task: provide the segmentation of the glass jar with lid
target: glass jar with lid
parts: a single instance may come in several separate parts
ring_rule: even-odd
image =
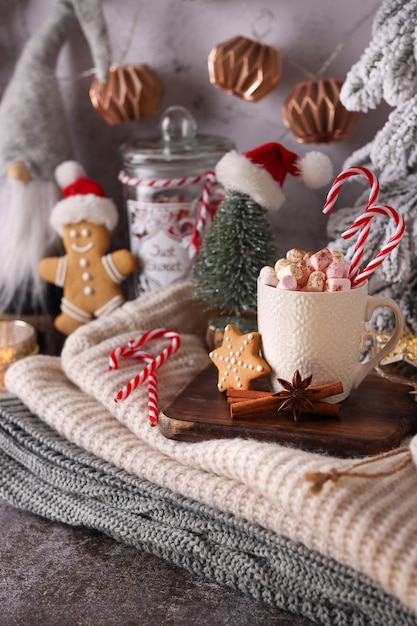
[[[162,115],[159,123],[160,136],[142,138],[122,145],[120,151],[122,166],[119,178],[123,184],[125,205],[128,217],[130,247],[137,260],[137,270],[133,292],[134,298],[155,288],[185,279],[191,274],[193,261],[205,232],[223,196],[223,190],[215,179],[214,170],[216,164],[225,153],[235,148],[233,141],[223,137],[197,134],[196,120],[186,108],[177,106],[168,108]]]

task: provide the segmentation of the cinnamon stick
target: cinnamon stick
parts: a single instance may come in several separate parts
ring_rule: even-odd
[[[233,389],[227,389],[227,396],[232,398],[245,399],[254,399],[274,395],[274,392],[268,391],[249,390]]]
[[[249,400],[264,397],[278,397],[281,392],[277,392],[250,390],[232,389],[228,389],[227,394],[228,402],[230,398],[230,403],[239,400]],[[342,382],[338,381],[336,382],[315,386],[308,388],[312,391],[314,391],[314,400],[317,400],[336,395],[343,392],[343,387]]]
[[[277,409],[283,401],[283,399],[278,398],[273,393],[268,396],[260,397],[258,398],[245,400],[241,398],[228,398],[228,402],[232,412],[232,407],[239,406],[238,412],[245,412],[246,408],[249,410],[246,414],[253,413],[260,413],[272,409]]]
[[[226,391],[228,402],[254,399],[262,397],[269,397],[273,395],[273,392],[267,391],[250,390],[234,389],[231,388]]]
[[[309,389],[314,390],[314,401],[342,393],[343,391],[343,385],[339,380],[337,382],[310,387]]]
[[[265,411],[279,408],[280,404],[282,403],[283,399],[273,395],[270,397],[264,397],[251,400],[230,403],[230,414],[233,419],[237,419],[245,417],[252,416],[265,412]],[[341,404],[333,404],[312,400],[313,409],[304,409],[303,413],[315,414],[335,417],[339,416],[341,408]],[[292,408],[284,409],[284,412],[291,412]]]

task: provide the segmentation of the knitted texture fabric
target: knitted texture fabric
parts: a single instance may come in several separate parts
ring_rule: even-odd
[[[365,576],[286,538],[245,520],[189,499],[121,470],[71,443],[38,419],[14,396],[8,395],[0,399],[0,495],[14,505],[51,519],[74,525],[83,525],[103,532],[118,540],[165,559],[194,573],[231,587],[262,601],[332,626],[339,624],[399,626],[416,624],[416,615]]]
[[[93,322],[78,330],[67,339],[61,358],[40,356],[30,357],[14,364],[6,373],[6,386],[43,420],[69,440],[118,467],[177,493],[242,518],[289,538],[355,569],[369,577],[411,609],[417,611],[417,505],[415,494],[417,487],[417,472],[409,451],[405,455],[376,459],[355,476],[355,471],[335,482],[329,480],[317,494],[313,494],[305,473],[342,471],[352,465],[352,460],[334,458],[279,445],[240,439],[207,441],[193,444],[166,439],[148,422],[146,388],[138,388],[123,402],[114,403],[115,394],[138,370],[138,363],[126,360],[120,370],[108,371],[108,357],[112,350],[152,328],[168,327],[182,334],[183,346],[158,371],[161,408],[208,360],[202,337],[198,332],[202,320],[193,302],[192,285],[178,284],[157,290],[126,304],[110,316]],[[155,342],[157,352],[162,346]]]

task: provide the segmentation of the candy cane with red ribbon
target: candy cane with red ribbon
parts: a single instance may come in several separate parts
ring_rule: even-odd
[[[140,350],[131,350],[129,356],[136,359],[145,361],[150,367],[147,377],[148,387],[148,409],[149,419],[152,426],[155,426],[158,420],[159,411],[158,406],[158,399],[157,378],[155,366],[155,360],[153,356]],[[126,357],[126,354],[122,355]]]
[[[110,354],[109,361],[109,369],[118,369],[119,365],[119,360],[122,356],[146,360],[147,364],[140,374],[137,375],[132,379],[118,392],[114,398],[115,402],[126,399],[136,388],[146,380],[148,380],[148,403],[149,417],[152,425],[156,424],[158,417],[158,395],[156,374],[156,370],[160,368],[167,359],[178,350],[181,344],[181,338],[179,334],[169,329],[161,329],[149,330],[138,338],[130,340],[127,345],[116,349]],[[164,338],[170,340],[170,344],[155,357],[143,352],[138,349],[151,339]]]

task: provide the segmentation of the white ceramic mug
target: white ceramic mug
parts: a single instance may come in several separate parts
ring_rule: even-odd
[[[331,397],[326,401],[339,402],[346,398],[362,381],[375,365],[381,361],[396,345],[402,334],[404,322],[401,310],[393,300],[386,298],[369,296],[367,283],[348,291],[338,292],[314,292],[286,291],[266,285],[258,279],[257,291],[258,323],[258,330],[261,334],[264,358],[271,367],[270,381],[273,391],[283,390],[276,378],[281,378],[291,381],[294,373],[298,368],[302,378],[312,375],[312,385],[318,385],[341,381],[343,385],[343,393]],[[389,341],[384,348],[364,363],[360,363],[364,336],[365,322],[369,321],[376,307],[389,307],[395,315],[395,329]]]

